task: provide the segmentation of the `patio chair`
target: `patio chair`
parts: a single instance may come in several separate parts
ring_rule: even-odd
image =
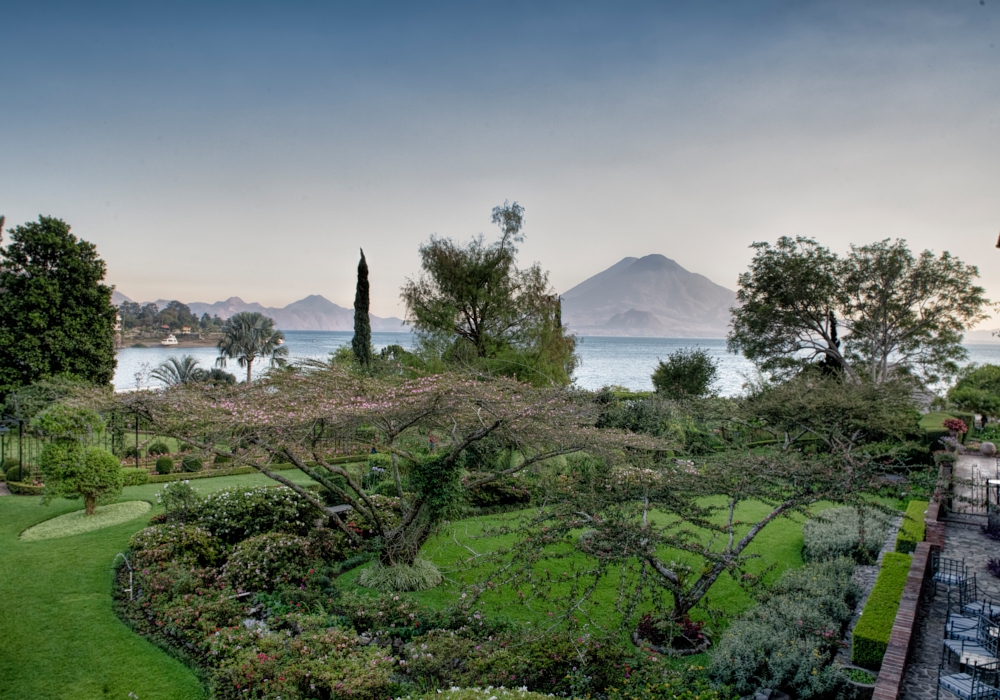
[[[968,569],[964,563],[964,560],[957,560],[941,557],[939,553],[932,552],[931,556],[932,578],[935,583],[943,583],[950,586],[959,586],[966,582],[969,578]]]
[[[976,573],[968,573],[964,580],[954,587],[957,595],[961,612],[973,615],[985,615],[993,619],[1000,617],[1000,602],[996,602],[988,597],[981,597],[977,584]],[[950,602],[952,591],[949,587],[949,610],[953,609]]]
[[[988,700],[1000,698],[1000,689],[998,679],[1000,675],[1000,664],[994,662],[986,664],[973,664],[963,672],[945,675],[945,670],[943,665],[939,667],[938,682],[936,689],[936,699],[940,699],[940,693],[942,689],[962,700]]]
[[[975,633],[974,638],[969,629],[958,632],[962,636],[949,637],[946,626],[946,637],[943,641],[942,663],[952,654],[956,657],[960,666],[985,665],[1000,661],[997,657],[998,640],[1000,642],[1000,624],[997,623],[982,615],[977,615],[976,620]]]

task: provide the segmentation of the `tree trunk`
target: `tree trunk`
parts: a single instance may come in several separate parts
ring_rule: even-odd
[[[254,361],[250,358],[247,362],[247,378],[246,380],[248,384],[251,382],[252,376],[252,362]]]
[[[90,516],[94,515],[96,507],[96,497],[92,496],[84,496],[85,510],[85,515]]]

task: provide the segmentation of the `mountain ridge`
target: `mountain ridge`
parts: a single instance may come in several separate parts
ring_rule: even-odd
[[[342,307],[320,295],[310,295],[283,307],[267,307],[257,302],[246,302],[236,295],[214,303],[200,302],[185,302],[194,314],[200,317],[205,313],[225,319],[237,313],[247,311],[260,313],[273,318],[278,329],[289,330],[351,331],[354,327],[354,309]],[[406,332],[410,330],[399,317],[382,318],[369,313],[373,332]],[[111,301],[117,305],[130,299],[116,290]],[[162,310],[171,300],[159,299],[153,302],[142,302],[142,304],[154,303]]]
[[[688,271],[675,261],[660,254],[651,254],[640,258],[626,257],[605,270],[585,280],[563,294],[563,321],[571,330],[582,335],[605,335],[720,338],[726,336],[730,322],[730,310],[736,303],[735,292],[713,282],[703,275]]]

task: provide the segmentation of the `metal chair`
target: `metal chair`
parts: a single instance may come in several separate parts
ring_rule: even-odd
[[[978,665],[983,666],[1000,661],[997,657],[998,642],[1000,642],[1000,625],[983,615],[977,615],[974,639],[970,629],[960,632],[961,636],[953,637],[946,637],[943,641],[942,664],[951,653],[955,655],[960,666]]]
[[[945,629],[945,639],[963,639],[969,641],[978,641],[978,621],[979,613],[967,612],[963,609],[963,602],[967,602],[965,584],[955,591],[948,589],[946,622]]]
[[[996,662],[982,664],[973,664],[963,672],[944,675],[944,665],[939,667],[938,682],[936,689],[936,698],[940,698],[940,693],[942,689],[962,700],[989,700],[1000,697],[1000,665]]]
[[[993,619],[1000,617],[1000,604],[987,597],[980,597],[976,576],[976,573],[970,573],[955,587],[959,602],[959,607],[962,612],[972,615],[985,615]],[[949,587],[949,600],[953,592]]]
[[[943,583],[950,586],[960,586],[968,581],[969,576],[968,569],[964,563],[964,560],[957,560],[941,557],[939,553],[931,552],[932,579],[937,583]]]

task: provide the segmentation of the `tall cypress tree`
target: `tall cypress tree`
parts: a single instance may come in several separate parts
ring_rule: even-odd
[[[356,360],[364,367],[370,366],[372,359],[371,329],[369,312],[370,302],[370,291],[368,276],[368,266],[362,249],[358,268],[356,294],[354,305],[354,335],[352,341],[352,347]]]

